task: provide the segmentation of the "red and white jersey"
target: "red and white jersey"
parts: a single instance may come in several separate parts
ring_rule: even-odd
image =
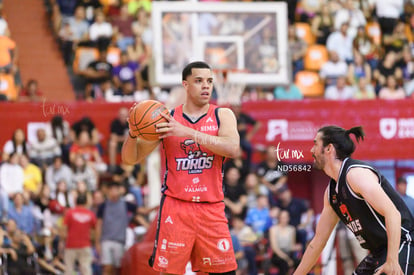
[[[165,195],[185,201],[202,202],[218,202],[223,200],[223,165],[224,157],[216,154],[189,138],[169,136],[162,141],[165,153],[166,161],[166,169],[162,191]],[[219,124],[218,113],[219,108],[211,103],[207,113],[194,122],[182,112],[182,105],[174,109],[171,113],[175,120],[184,125],[206,134],[214,136],[218,135]],[[214,142],[214,138],[210,140],[206,142]]]

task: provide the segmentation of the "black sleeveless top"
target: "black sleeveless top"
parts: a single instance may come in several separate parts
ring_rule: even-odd
[[[346,175],[351,168],[358,167],[369,169],[375,173],[379,179],[379,183],[384,191],[394,204],[401,214],[401,241],[411,241],[412,232],[414,229],[414,219],[410,213],[408,208],[399,195],[385,178],[374,168],[367,163],[349,158],[344,160],[340,171],[338,183],[332,179],[330,180],[328,197],[331,206],[338,216],[354,234],[362,247],[368,249],[372,252],[378,251],[387,248],[387,236],[384,216],[375,211],[371,205],[362,197],[353,192],[346,180]]]

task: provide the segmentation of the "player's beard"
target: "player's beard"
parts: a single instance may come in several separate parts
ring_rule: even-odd
[[[314,161],[313,165],[316,169],[323,170],[323,169],[325,165],[325,157],[323,147],[319,155],[320,156],[313,155],[314,159]]]

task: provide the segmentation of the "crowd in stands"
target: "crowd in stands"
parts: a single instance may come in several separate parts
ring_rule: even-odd
[[[271,99],[287,100],[308,97],[316,97],[334,100],[361,99],[399,99],[411,97],[414,87],[413,34],[414,22],[412,14],[414,5],[411,1],[339,0],[332,1],[316,0],[303,0],[299,1],[287,1],[289,12],[288,41],[292,66],[291,84],[273,87],[246,87],[242,100]],[[52,8],[56,34],[59,38],[66,63],[73,67],[80,89],[79,96],[87,100],[105,99],[110,102],[141,100],[156,97],[150,79],[152,52],[151,1],[114,1],[109,4],[104,1],[77,1],[50,0],[51,4],[59,8]]]

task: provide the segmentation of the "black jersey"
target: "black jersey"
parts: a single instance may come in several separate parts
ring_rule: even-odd
[[[329,190],[328,196],[330,204],[335,212],[346,225],[354,234],[362,247],[368,249],[373,252],[387,248],[387,238],[385,220],[384,216],[375,211],[371,205],[362,197],[353,192],[346,180],[346,175],[351,168],[359,167],[369,169],[378,176],[380,185],[399,211],[401,215],[401,241],[411,241],[411,234],[414,229],[414,219],[410,213],[408,208],[399,195],[385,178],[374,168],[367,163],[349,158],[344,160],[340,171],[338,183],[331,179],[329,186]]]

